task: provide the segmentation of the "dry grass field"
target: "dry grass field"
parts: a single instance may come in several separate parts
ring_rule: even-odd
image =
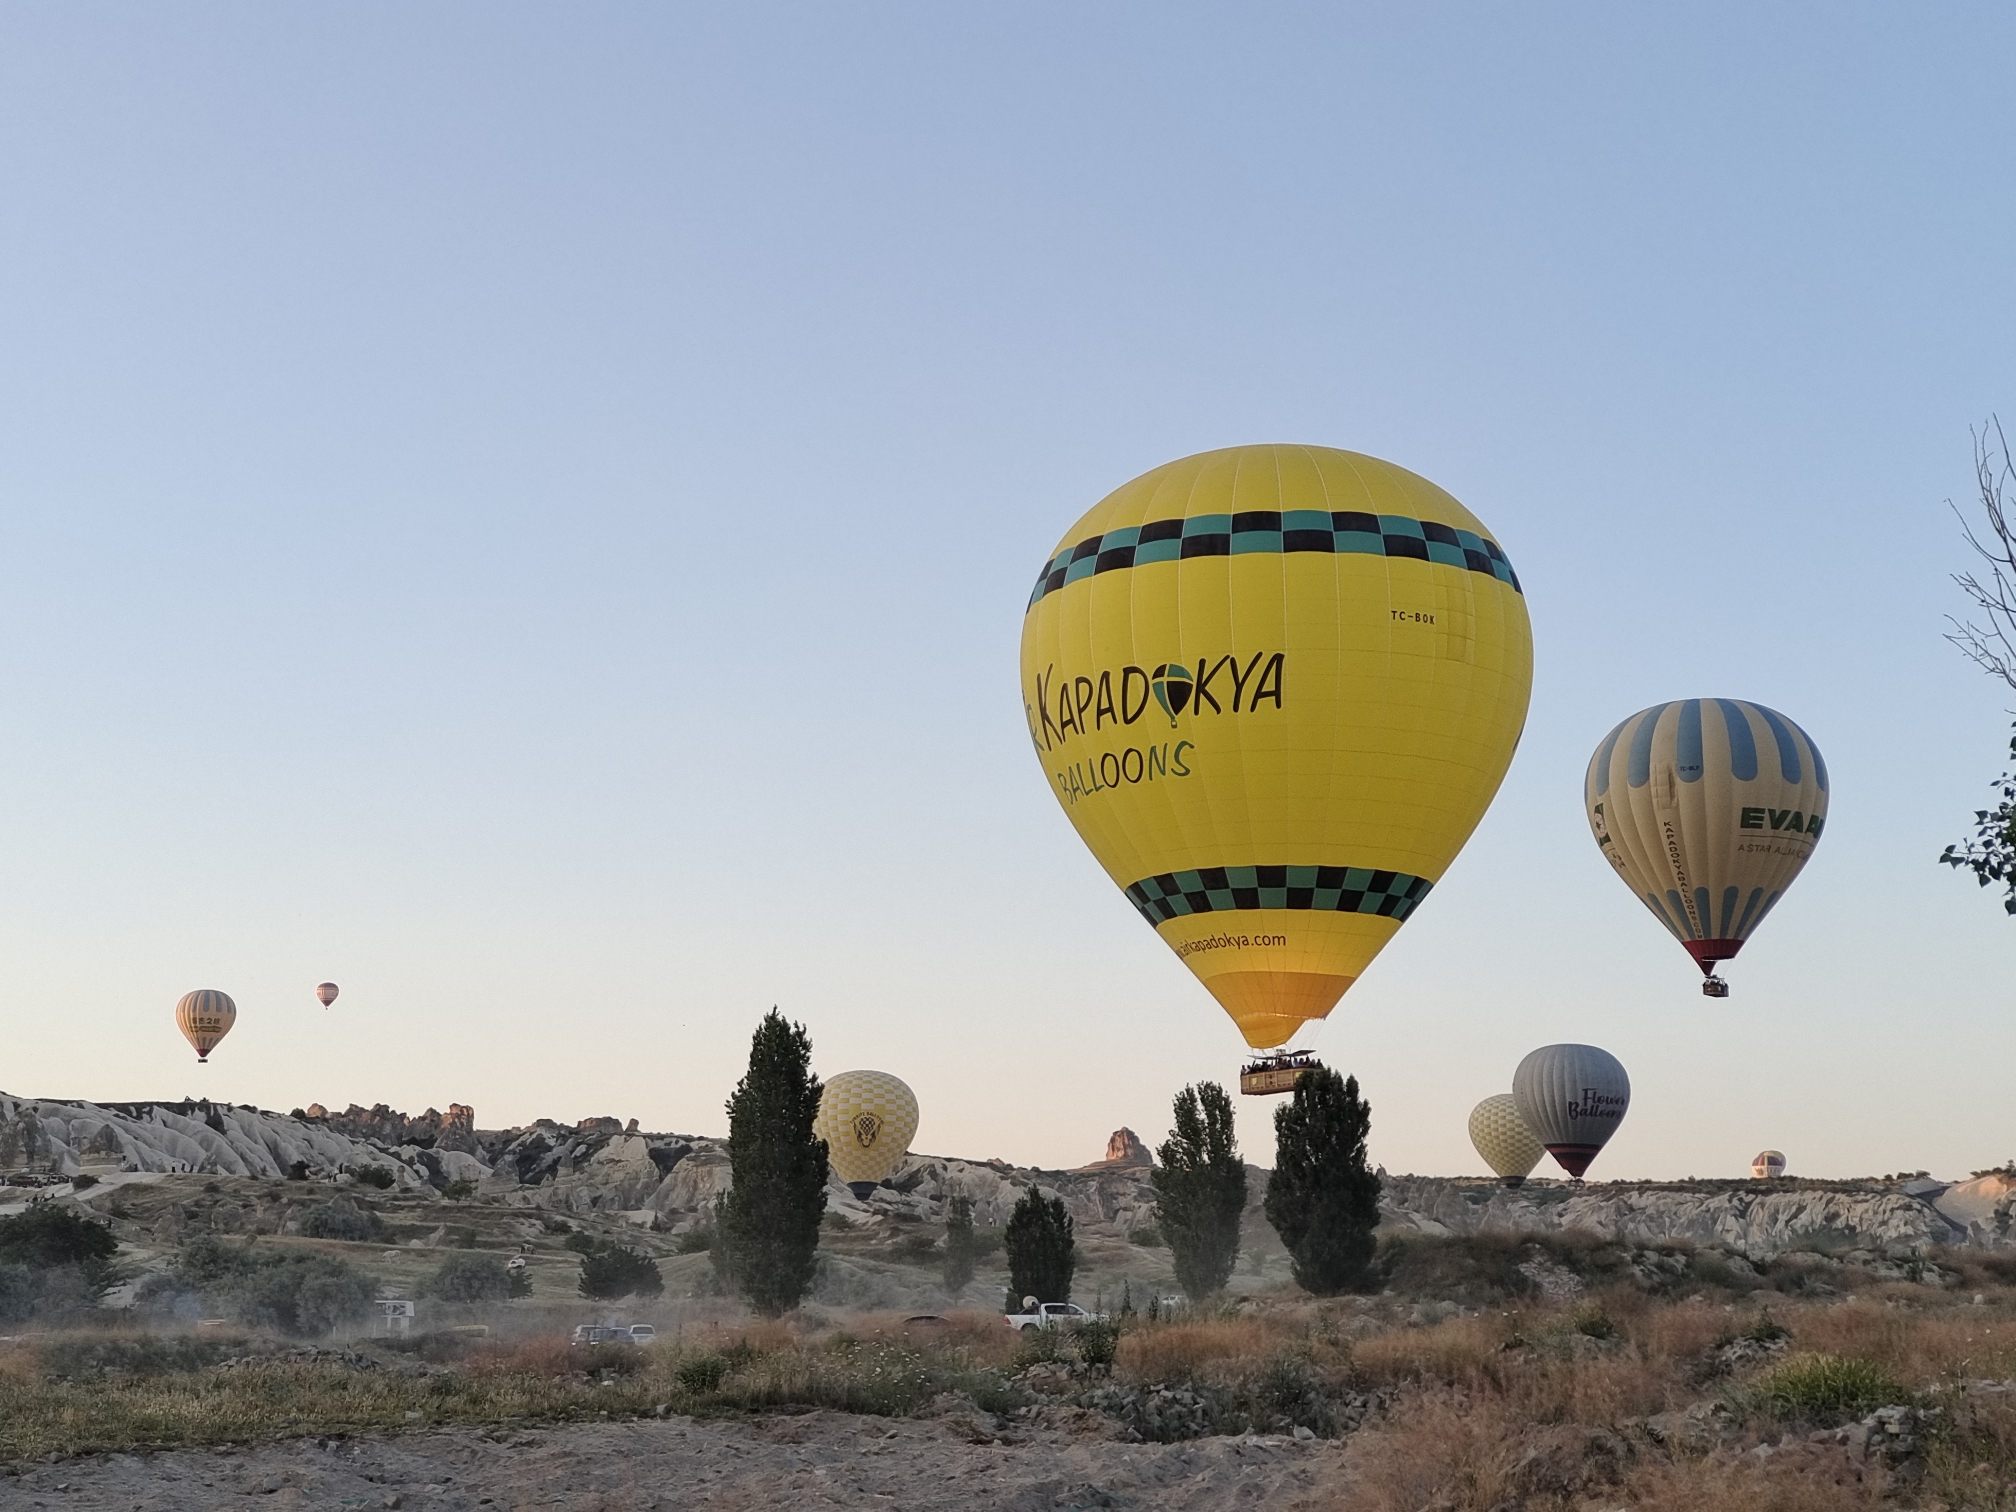
[[[0,1343],[0,1452],[22,1493],[59,1482],[83,1490],[117,1466],[121,1497],[180,1450],[343,1443],[413,1459],[426,1442],[509,1458],[509,1433],[536,1427],[551,1441],[632,1421],[642,1444],[671,1433],[758,1446],[729,1456],[704,1497],[658,1505],[757,1505],[779,1468],[764,1457],[776,1423],[816,1415],[829,1439],[880,1442],[893,1423],[908,1424],[881,1464],[893,1476],[902,1444],[915,1454],[916,1506],[946,1494],[933,1457],[1000,1455],[1006,1479],[979,1476],[962,1505],[980,1506],[1059,1455],[1095,1473],[1174,1473],[1176,1447],[1247,1456],[1307,1452],[1275,1490],[1291,1505],[1383,1512],[1601,1512],[1616,1508],[1781,1512],[1861,1507],[2016,1509],[2016,1290],[2008,1267],[1971,1251],[1939,1255],[1902,1281],[1823,1255],[1796,1256],[1743,1276],[1718,1256],[1555,1239],[1414,1240],[1388,1247],[1380,1293],[1318,1302],[1288,1290],[1121,1325],[1117,1339],[1012,1335],[993,1313],[955,1313],[938,1320],[817,1309],[780,1323],[687,1314],[647,1348],[570,1349],[563,1334],[497,1330],[312,1345],[226,1329],[57,1328]],[[1153,1501],[1176,1506],[1177,1475]]]

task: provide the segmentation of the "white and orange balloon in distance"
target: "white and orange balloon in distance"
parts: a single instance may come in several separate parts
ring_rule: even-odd
[[[325,981],[316,988],[316,995],[325,1009],[332,1005],[339,994],[339,988],[337,984]]]
[[[1712,698],[1675,701],[1650,707],[1621,722],[1597,747],[1585,778],[1585,809],[1595,840],[1622,880],[1699,964],[1708,996],[1728,995],[1714,966],[1734,957],[1773,909],[1814,852],[1830,806],[1828,774],[1816,745],[1798,725],[1770,708],[1739,700]]]
[[[175,1013],[177,1026],[198,1054],[199,1063],[206,1063],[210,1053],[233,1027],[237,1013],[234,1001],[225,993],[212,989],[201,989],[185,994],[177,1003]]]
[[[1229,1014],[1251,1047],[1272,1051],[1327,1014],[1443,876],[1497,792],[1523,728],[1533,671],[1529,621],[1518,578],[1484,524],[1446,491],[1402,467],[1362,454],[1311,446],[1257,445],[1207,452],[1161,466],[1114,491],[1070,527],[1044,564],[1025,612],[1019,667],[1028,732],[1053,795],[1109,877]]]

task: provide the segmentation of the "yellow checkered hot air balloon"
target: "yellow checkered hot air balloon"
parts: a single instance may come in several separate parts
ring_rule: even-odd
[[[865,1198],[892,1174],[907,1152],[918,1125],[918,1104],[910,1088],[896,1076],[879,1071],[859,1070],[840,1073],[825,1082],[814,1131],[827,1142],[830,1165],[857,1197]]]
[[[1054,795],[1107,874],[1220,1003],[1255,1049],[1284,1047],[1308,1021],[1323,1019],[1444,874],[1496,793],[1522,730],[1531,682],[1531,632],[1519,583],[1504,553],[1475,516],[1426,478],[1370,456],[1318,447],[1260,444],[1204,453],[1157,468],[1112,493],[1070,528],[1044,565],[1026,610],[1019,665],[1028,731]]]
[[[1521,1118],[1514,1098],[1508,1093],[1485,1098],[1472,1110],[1468,1120],[1468,1133],[1475,1149],[1508,1188],[1520,1187],[1545,1153],[1544,1147]]]
[[[177,1026],[198,1054],[199,1063],[207,1063],[208,1055],[229,1032],[235,1022],[237,1010],[231,996],[213,989],[202,989],[185,994],[177,1003],[175,1011]]]

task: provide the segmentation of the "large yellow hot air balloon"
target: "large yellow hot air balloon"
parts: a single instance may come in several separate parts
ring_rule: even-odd
[[[1693,957],[1704,974],[1707,996],[1728,995],[1713,967],[1735,956],[1810,858],[1822,831],[1829,802],[1827,768],[1810,736],[1782,715],[1758,704],[1726,699],[1691,699],[1652,706],[1623,721],[1598,745],[1585,778],[1585,808],[1595,839],[1621,878]]]
[[[1531,682],[1531,630],[1517,577],[1481,522],[1451,496],[1415,473],[1366,455],[1314,447],[1262,444],[1203,453],[1157,468],[1108,495],[1069,530],[1044,566],[1026,610],[1020,674],[1029,733],[1055,796],[1103,868],[1259,1050],[1284,1046],[1306,1022],[1323,1019],[1442,876],[1495,795],[1522,730]]]
[[[208,1054],[231,1031],[237,1012],[234,1001],[225,993],[210,988],[186,993],[177,1003],[175,1011],[177,1026],[198,1054],[200,1063],[207,1063]]]
[[[826,1081],[814,1125],[816,1134],[827,1142],[831,1166],[857,1197],[864,1198],[893,1173],[907,1152],[918,1125],[918,1105],[910,1088],[896,1076],[877,1071],[858,1070],[841,1073]]]

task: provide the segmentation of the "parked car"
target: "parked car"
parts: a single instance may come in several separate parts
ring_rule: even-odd
[[[649,1344],[656,1340],[657,1333],[655,1326],[648,1324],[631,1325],[628,1331],[631,1341],[635,1344],[640,1346]]]
[[[583,1347],[616,1344],[630,1344],[635,1343],[627,1327],[609,1324],[583,1324],[575,1327],[570,1340],[570,1345]]]
[[[1004,1315],[1006,1325],[1018,1332],[1107,1321],[1107,1315],[1089,1313],[1071,1303],[1042,1303],[1032,1312]]]

